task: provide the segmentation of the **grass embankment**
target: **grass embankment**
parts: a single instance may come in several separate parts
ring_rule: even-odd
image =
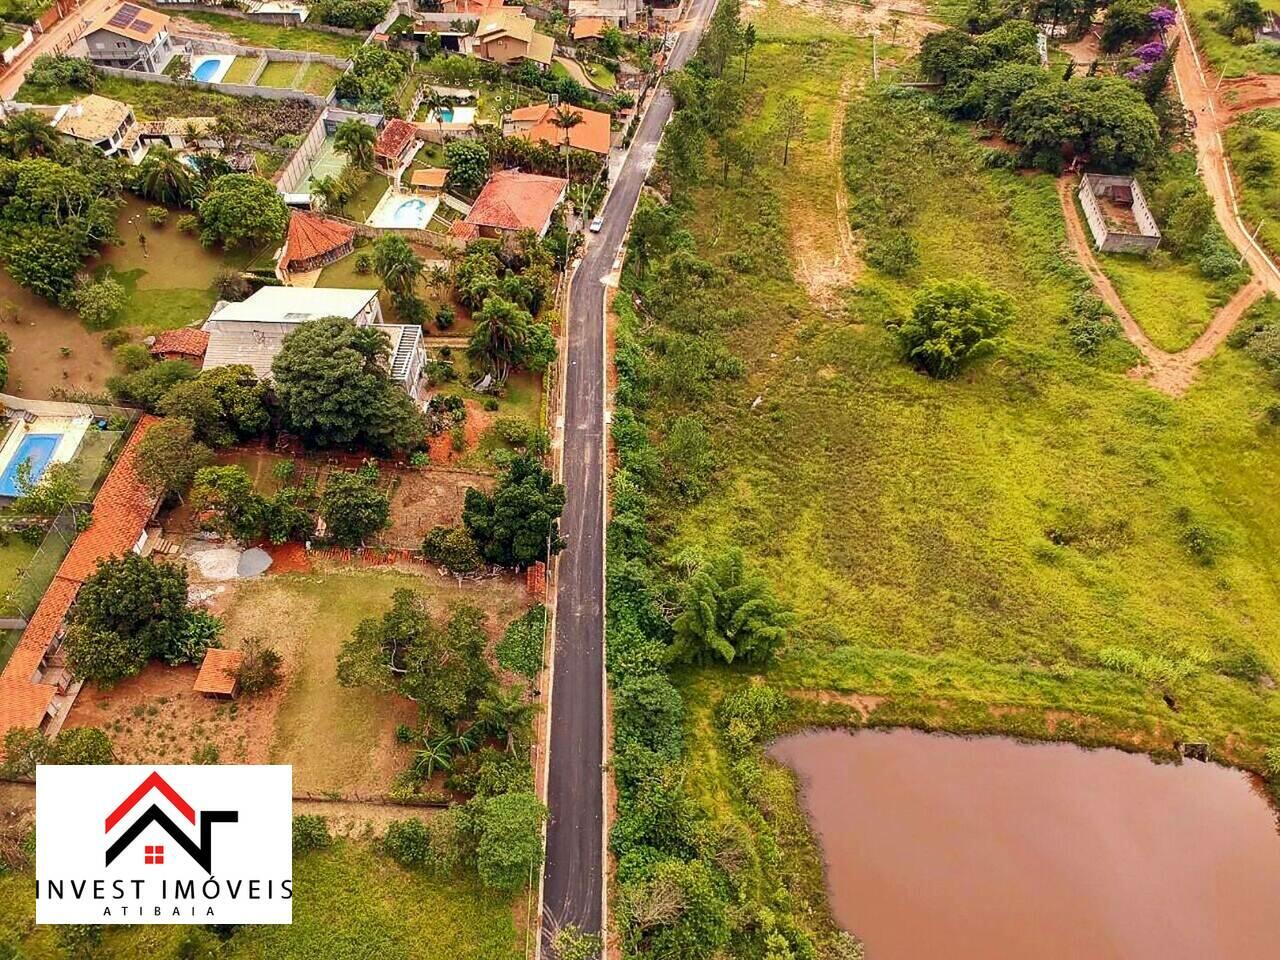
[[[1190,19],[1190,24],[1201,54],[1216,73],[1228,78],[1257,74],[1280,73],[1280,44],[1268,41],[1237,44],[1218,29],[1218,25],[1213,19],[1214,14],[1223,12],[1227,5],[1221,0],[1182,0],[1182,8]],[[1260,0],[1263,10],[1280,12],[1280,2],[1276,0]]]
[[[860,724],[855,693],[874,709],[868,722],[1068,740],[1168,752],[1176,741],[1208,741],[1218,756],[1259,768],[1263,749],[1280,739],[1280,705],[1265,684],[1280,668],[1280,593],[1276,589],[1280,480],[1268,466],[1280,451],[1280,436],[1261,421],[1272,395],[1258,369],[1236,352],[1221,351],[1204,364],[1194,389],[1176,401],[1126,377],[1136,351],[1117,337],[1090,358],[1077,355],[1063,321],[1087,280],[1065,251],[1064,224],[1052,177],[990,169],[967,131],[938,117],[917,93],[851,95],[841,150],[831,148],[832,94],[850,74],[866,77],[863,44],[825,32],[821,43],[805,42],[800,17],[788,24],[786,43],[765,33],[753,53],[743,127],[748,134],[770,125],[772,106],[789,93],[804,100],[809,117],[786,172],[768,155],[747,175],[731,169],[725,185],[714,151],[682,214],[701,256],[717,268],[706,310],[695,319],[657,306],[638,322],[621,302],[619,376],[642,383],[649,438],[660,451],[676,417],[697,416],[715,445],[712,491],[693,505],[649,497],[656,566],[677,582],[694,556],[740,546],[796,614],[787,645],[764,675],[773,684],[800,694],[789,722]],[[744,779],[714,709],[749,671],[719,667],[680,672],[676,678],[686,702],[685,789],[725,832],[746,846],[745,885],[764,894],[785,885],[792,917],[821,907],[820,864],[797,821],[790,777],[766,765],[764,782]],[[886,321],[901,320],[926,279],[974,276],[1010,295],[1017,315],[998,350],[951,381],[933,381],[904,363]],[[833,305],[819,309],[800,261],[835,246],[821,212],[835,210],[842,166],[858,240],[866,241],[885,203],[914,242],[920,260],[898,276],[848,263]],[[691,330],[743,362],[744,376],[698,379],[678,336]]]
[[[232,62],[220,82],[242,84],[247,83],[258,65],[259,58],[255,57],[237,56]]]
[[[1250,230],[1261,224],[1257,239],[1275,257],[1280,256],[1280,178],[1275,174],[1280,168],[1280,109],[1262,109],[1248,112],[1222,134],[1237,186],[1241,214]]]
[[[1157,252],[1151,256],[1116,254],[1099,254],[1099,262],[1132,316],[1157,347],[1172,352],[1184,350],[1203,332],[1218,309],[1228,301],[1237,287],[1232,282],[1216,283],[1205,278],[1195,264],[1171,260],[1167,254]]]
[[[204,11],[183,11],[181,15],[186,19],[206,25],[226,35],[236,42],[248,46],[269,49],[301,50],[344,58],[349,57],[360,44],[361,39],[295,25],[287,26],[255,22]]]
[[[206,928],[182,926],[106,926],[102,941],[91,953],[98,960],[176,960],[183,957],[217,956],[226,960],[329,958],[336,960],[456,960],[512,960],[524,956],[524,935],[516,929],[511,899],[483,890],[477,882],[447,879],[404,869],[365,842],[339,840],[330,848],[295,858],[292,925],[238,927],[224,945]],[[67,955],[58,945],[58,927],[34,925],[34,878],[30,872],[0,876],[0,951],[11,946],[24,960],[60,960]]]

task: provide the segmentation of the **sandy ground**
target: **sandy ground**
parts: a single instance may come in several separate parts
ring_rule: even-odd
[[[452,440],[449,431],[428,439],[428,450],[431,461],[437,464],[449,464],[461,458],[478,444],[494,419],[494,415],[484,409],[481,403],[467,398],[464,402],[467,417],[463,422],[465,442],[464,451],[454,451],[452,444]]]
[[[1262,75],[1224,80],[1217,89],[1216,96],[1220,105],[1233,116],[1256,109],[1280,107],[1280,75]]]
[[[392,499],[392,527],[383,534],[383,541],[389,545],[414,549],[419,548],[426,534],[436,525],[452,526],[460,523],[466,490],[474,486],[487,492],[493,490],[496,478],[483,474],[443,469],[427,469],[419,471],[407,471],[400,475],[399,482]],[[468,424],[473,421],[469,413]]]
[[[837,23],[853,33],[865,35],[877,32],[881,41],[915,49],[926,34],[944,30],[945,26],[932,20],[925,4],[916,0],[902,0],[893,4],[882,3],[871,6],[831,0],[783,0],[784,6],[797,8],[808,14]],[[747,0],[743,5],[744,16],[751,20],[753,12],[763,8],[762,0]]]

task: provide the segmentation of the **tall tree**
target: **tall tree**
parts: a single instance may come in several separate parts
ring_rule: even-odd
[[[335,130],[334,148],[346,155],[351,163],[358,168],[368,170],[373,169],[375,156],[374,151],[377,135],[373,127],[355,117],[339,124]]]
[[[189,488],[198,470],[212,463],[213,455],[209,448],[195,439],[192,421],[181,417],[168,417],[152,426],[137,446],[136,469],[142,483],[161,496],[176,495],[181,502],[183,493]]]
[[[10,117],[0,128],[0,150],[11,159],[21,160],[33,157],[48,157],[55,153],[59,144],[57,134],[42,114],[31,111],[24,111]]]
[[[777,117],[778,130],[784,141],[783,167],[787,166],[789,158],[789,149],[791,141],[803,133],[806,127],[807,119],[805,111],[798,98],[788,93],[782,100],[779,106]]]
[[[281,240],[289,221],[289,211],[283,199],[270,181],[252,174],[229,174],[220,177],[211,184],[198,206],[202,244],[209,246],[219,242],[227,249],[243,246],[261,245]]]
[[[394,234],[389,234],[376,241],[373,252],[374,268],[388,290],[397,297],[406,297],[414,295],[417,280],[423,269],[423,262],[404,237]]]
[[[566,502],[563,485],[553,483],[551,473],[532,457],[526,454],[513,460],[491,495],[472,487],[466,493],[463,514],[463,523],[487,561],[503,566],[523,568],[563,549],[565,542],[558,534],[558,521]]]
[[[565,178],[569,180],[569,161],[571,132],[574,127],[582,123],[584,119],[581,112],[562,103],[553,113],[551,120],[552,125],[563,132],[562,149],[565,162]]]
[[[161,144],[157,144],[149,149],[146,156],[137,169],[135,184],[140,196],[158,203],[181,206],[191,206],[196,194],[196,181],[190,169],[176,152]]]
[[[742,35],[743,67],[742,80],[745,82],[747,75],[749,55],[756,44],[758,40],[756,27],[754,23],[749,23],[743,28]]]
[[[733,548],[717,556],[697,571],[686,584],[683,594],[683,612],[673,621],[674,642],[668,654],[673,662],[709,663],[714,661],[756,663],[767,662],[782,642],[791,619],[789,612],[773,595],[769,583],[762,575],[748,571],[741,551]]]

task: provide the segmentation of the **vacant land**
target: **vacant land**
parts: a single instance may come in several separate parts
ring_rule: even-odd
[[[203,11],[184,11],[179,17],[175,17],[173,28],[191,33],[220,34],[244,45],[268,49],[302,50],[346,58],[360,45],[360,39],[312,29],[305,26],[289,26],[260,23]],[[182,21],[196,25],[189,29]]]
[[[1274,256],[1280,255],[1280,179],[1275,175],[1280,166],[1280,109],[1259,109],[1242,116],[1222,134],[1238,189],[1241,213],[1249,228],[1259,228],[1258,239]]]
[[[476,882],[450,879],[403,869],[368,842],[343,840],[326,849],[295,858],[293,923],[287,926],[238,926],[222,945],[206,928],[179,926],[107,926],[101,945],[91,954],[97,960],[168,960],[179,957],[216,956],[230,960],[307,960],[320,956],[336,960],[458,960],[512,960],[524,956],[525,934],[516,924],[524,917],[523,901],[514,908],[510,899],[481,889]],[[67,955],[58,947],[56,927],[34,925],[34,875],[28,871],[0,876],[0,948],[11,945],[24,960],[60,960]]]
[[[339,69],[324,63],[297,63],[285,61],[273,61],[266,66],[257,81],[257,86],[266,87],[289,88],[319,95],[324,95],[331,91],[341,73]]]
[[[1190,345],[1208,325],[1214,313],[1229,300],[1235,288],[1229,283],[1217,284],[1204,278],[1196,264],[1171,261],[1167,254],[1157,253],[1151,257],[1117,254],[1098,254],[1099,262],[1130,313],[1157,347],[1171,352],[1181,350]]]
[[[1265,41],[1238,45],[1221,32],[1211,18],[1213,14],[1225,12],[1227,4],[1220,0],[1184,0],[1182,7],[1190,18],[1190,23],[1202,56],[1216,73],[1228,78],[1257,74],[1280,73],[1280,44]],[[1275,0],[1262,0],[1261,7],[1268,11],[1280,11],[1280,4]]]

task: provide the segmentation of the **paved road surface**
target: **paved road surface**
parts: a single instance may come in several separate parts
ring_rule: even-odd
[[[559,561],[554,674],[551,702],[548,802],[550,810],[544,884],[544,938],[560,924],[572,922],[587,933],[600,931],[604,891],[603,784],[603,701],[604,401],[605,397],[604,280],[610,273],[673,104],[665,89],[658,94],[642,119],[626,161],[605,206],[603,231],[591,237],[588,250],[574,277],[568,309],[569,334],[565,398],[564,481],[568,498],[561,527],[569,545]],[[679,34],[671,58],[671,68],[680,67],[692,54],[715,0],[694,0],[690,28]]]

